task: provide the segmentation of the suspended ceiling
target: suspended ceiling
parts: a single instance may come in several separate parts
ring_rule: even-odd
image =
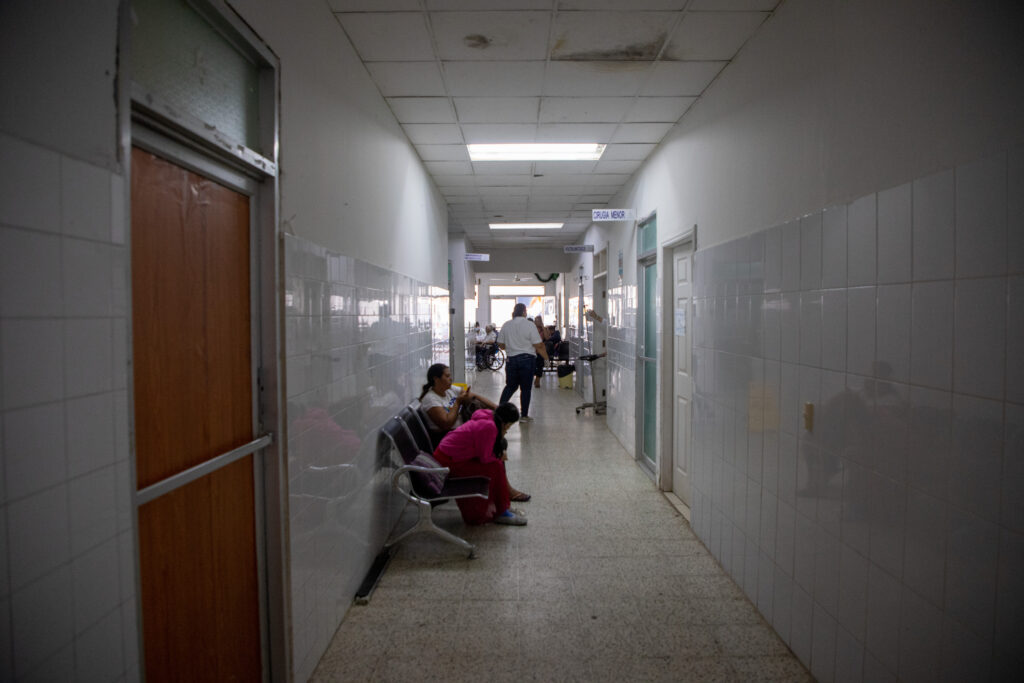
[[[449,205],[449,233],[465,232],[475,249],[508,246],[559,246],[575,243],[590,224],[591,208],[603,208],[777,7],[779,0],[329,0],[334,14]],[[604,142],[608,144],[600,161],[471,162],[465,144],[481,142]],[[565,221],[563,229],[539,231],[491,231],[488,222]]]

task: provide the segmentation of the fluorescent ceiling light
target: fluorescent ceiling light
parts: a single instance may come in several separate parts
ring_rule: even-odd
[[[489,226],[491,230],[521,230],[544,229],[561,229],[564,223],[490,223]]]
[[[515,143],[513,144],[467,144],[470,157],[472,161],[504,161],[508,160],[525,161],[552,160],[599,160],[607,145],[595,143]]]

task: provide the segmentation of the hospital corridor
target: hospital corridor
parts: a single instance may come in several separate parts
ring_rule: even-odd
[[[1024,4],[998,0],[0,0],[0,681],[553,681],[968,683],[1017,681],[1024,666]]]

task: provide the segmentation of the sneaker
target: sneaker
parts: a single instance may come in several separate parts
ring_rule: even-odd
[[[520,514],[517,514],[511,510],[508,510],[499,515],[496,515],[493,521],[497,524],[523,526],[527,524],[526,518]]]
[[[520,418],[519,422],[522,423],[528,423],[533,421],[533,418],[525,415]]]

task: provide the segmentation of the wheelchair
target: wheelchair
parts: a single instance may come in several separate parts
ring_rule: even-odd
[[[504,366],[506,359],[506,352],[496,345],[485,347],[477,356],[477,361],[476,366],[478,370],[485,370],[489,369],[495,371],[499,370]]]

